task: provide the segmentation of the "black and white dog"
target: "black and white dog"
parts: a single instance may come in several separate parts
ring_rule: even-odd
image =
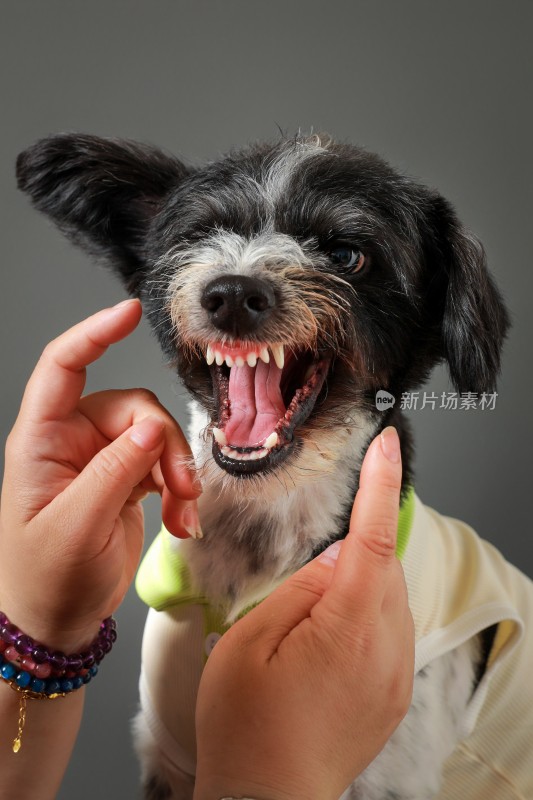
[[[495,384],[509,316],[487,271],[482,246],[462,227],[449,203],[437,193],[392,170],[380,157],[320,135],[251,146],[198,169],[149,146],[86,135],[66,134],[45,138],[21,154],[17,164],[19,187],[75,242],[112,265],[131,294],[138,297],[170,363],[193,397],[193,448],[204,489],[198,505],[204,538],[185,542],[181,550],[198,593],[223,606],[231,620],[346,531],[361,462],[369,442],[385,425],[395,425],[401,436],[404,498],[412,481],[412,439],[398,402],[401,394],[421,386],[436,363],[445,361],[457,392],[489,392]],[[425,668],[417,678],[412,708],[388,746],[345,796],[367,800],[411,800],[436,796],[443,764],[460,735],[459,718],[483,674],[495,633],[493,625]],[[173,769],[146,729],[140,736],[147,755],[145,770],[146,798],[191,798],[193,779]],[[376,409],[375,396],[380,388],[395,396],[397,403],[386,412]]]

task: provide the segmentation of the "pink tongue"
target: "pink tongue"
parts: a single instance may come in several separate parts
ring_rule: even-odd
[[[284,416],[286,409],[281,395],[280,386],[281,370],[272,362],[267,364],[259,360],[255,369],[247,365],[231,368],[229,386],[230,418],[224,429],[229,446],[252,447],[263,441],[274,429],[279,419]]]

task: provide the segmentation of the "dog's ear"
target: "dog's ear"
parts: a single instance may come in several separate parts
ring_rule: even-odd
[[[82,134],[59,134],[42,139],[19,155],[17,161],[18,187],[30,196],[34,205],[50,217],[67,236],[92,254],[107,261],[117,270],[129,290],[134,292],[143,270],[146,235],[151,222],[171,190],[179,184],[189,171],[180,161],[152,147],[129,141],[108,139]]]
[[[477,394],[494,391],[500,368],[500,359],[503,342],[509,326],[509,317],[502,298],[487,269],[485,252],[480,242],[462,226],[450,204],[443,197],[433,197],[433,230],[438,229],[436,243],[442,271],[440,284],[446,293],[442,310],[440,335],[442,356],[447,362],[451,379],[458,392],[472,392]]]

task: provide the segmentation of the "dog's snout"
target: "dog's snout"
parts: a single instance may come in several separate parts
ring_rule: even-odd
[[[210,320],[217,329],[237,336],[252,332],[257,329],[260,324],[276,305],[275,295],[273,289],[266,281],[248,276],[236,275],[223,275],[209,282],[201,295],[201,305],[208,313]]]

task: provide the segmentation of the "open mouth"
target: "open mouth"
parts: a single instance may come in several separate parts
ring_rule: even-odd
[[[295,446],[295,430],[306,421],[312,412],[325,381],[332,358],[329,354],[317,354],[309,350],[293,351],[278,343],[235,342],[231,343],[212,342],[207,348],[206,359],[210,367],[218,416],[217,425],[213,427],[213,455],[219,466],[234,475],[245,476],[273,467],[285,459]]]

